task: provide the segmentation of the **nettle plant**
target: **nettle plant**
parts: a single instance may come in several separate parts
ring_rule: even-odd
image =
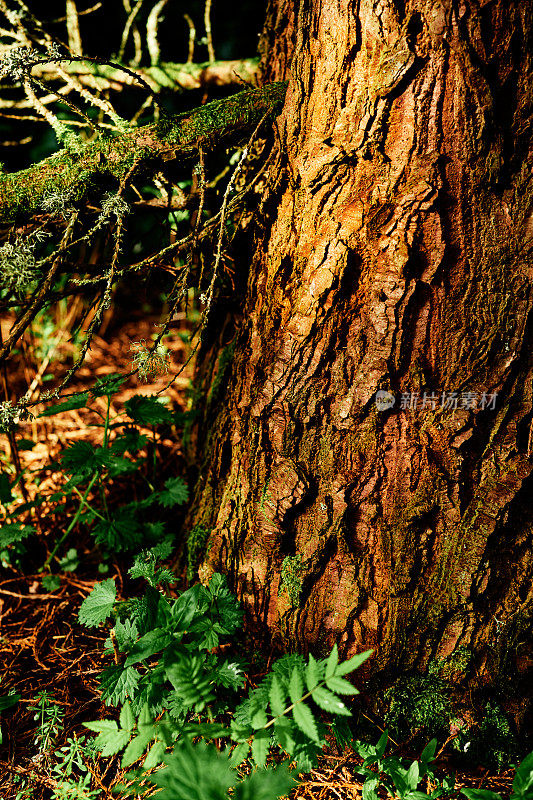
[[[142,578],[147,583],[143,595],[118,602],[114,579],[98,582],[79,610],[79,622],[90,628],[106,624],[110,632],[104,648],[114,661],[100,676],[101,696],[108,706],[120,708],[118,719],[104,719],[85,723],[85,727],[98,734],[92,745],[104,757],[119,756],[124,775],[121,783],[113,787],[122,797],[145,796],[158,786],[158,800],[273,800],[287,794],[296,784],[295,773],[310,772],[328,738],[334,737],[340,745],[350,744],[362,763],[354,769],[363,777],[362,800],[378,800],[385,794],[401,800],[423,800],[457,795],[454,777],[438,775],[432,764],[436,759],[437,739],[428,742],[419,759],[409,762],[395,755],[385,755],[390,741],[386,730],[375,746],[355,739],[347,720],[352,714],[344,699],[359,693],[347,679],[373,652],[369,650],[340,663],[336,646],[324,660],[292,653],[277,660],[258,686],[245,692],[246,666],[237,658],[228,657],[228,645],[242,627],[242,608],[219,573],[214,575],[207,586],[197,584],[173,598],[165,588],[175,577],[159,563],[170,555],[172,544],[167,541],[136,556],[129,573],[132,578]],[[533,800],[533,752],[516,769],[510,800]],[[469,800],[502,800],[500,795],[488,790],[464,788],[459,791]]]
[[[20,478],[11,483],[7,472],[0,474],[0,500],[5,510],[0,536],[0,555],[5,566],[16,563],[23,553],[25,540],[36,533],[35,527],[27,523],[27,514],[45,503],[57,514],[64,514],[66,518],[63,534],[56,540],[43,565],[43,584],[48,591],[58,587],[60,579],[51,573],[52,567],[72,572],[77,566],[77,552],[73,547],[62,555],[62,551],[73,531],[80,525],[85,527],[94,538],[102,556],[101,571],[106,569],[105,560],[112,553],[137,551],[143,546],[156,544],[166,538],[165,523],[161,518],[167,509],[185,504],[188,499],[188,488],[182,477],[171,477],[158,489],[157,432],[174,422],[174,415],[158,397],[137,395],[125,402],[123,414],[111,416],[111,398],[126,378],[116,375],[111,375],[97,382],[91,390],[71,397],[46,409],[40,416],[46,417],[66,411],[85,408],[99,416],[101,420],[91,427],[103,428],[102,444],[96,445],[82,439],[63,449],[54,466],[67,478],[61,488],[51,493],[37,493],[31,502],[21,502],[16,495],[16,485]],[[135,487],[134,499],[110,509],[107,496],[110,483],[126,478],[131,493],[132,483]],[[104,414],[94,405],[94,399],[106,397],[107,408]],[[141,432],[150,429],[151,435]]]
[[[323,713],[346,719],[352,714],[342,698],[359,693],[345,677],[356,670],[371,654],[371,650],[339,663],[337,647],[323,661],[292,654],[279,658],[258,686],[242,697],[245,682],[245,665],[225,656],[227,642],[242,628],[242,607],[228,589],[224,576],[215,573],[207,586],[196,584],[173,599],[163,587],[175,577],[157,563],[169,555],[171,545],[166,542],[137,555],[129,576],[146,580],[146,588],[142,596],[117,603],[114,579],[99,582],[80,607],[79,621],[89,628],[107,623],[110,634],[105,646],[115,662],[100,675],[102,697],[109,706],[121,707],[119,718],[86,722],[86,727],[98,734],[95,744],[104,757],[121,753],[121,768],[139,767],[127,773],[120,790],[130,797],[152,784],[163,789],[157,796],[163,800],[226,800],[229,788],[238,800],[267,800],[286,794],[295,783],[287,764],[294,761],[299,771],[310,771],[330,732],[340,734],[343,726],[323,719]],[[266,766],[274,751],[286,763]]]

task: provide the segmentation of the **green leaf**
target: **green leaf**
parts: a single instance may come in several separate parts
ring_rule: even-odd
[[[124,432],[116,437],[111,446],[111,451],[117,455],[124,455],[127,451],[132,455],[136,454],[146,445],[148,438],[146,435],[142,434],[135,428],[127,428]]]
[[[125,619],[123,623],[117,619],[114,629],[119,650],[123,652],[128,650],[138,638],[138,630],[136,625],[129,619]],[[110,640],[108,645],[112,647]]]
[[[105,546],[110,550],[118,551],[127,550],[138,544],[141,537],[142,531],[139,522],[138,516],[130,507],[123,507],[115,510],[112,520],[102,520],[94,527],[93,532],[97,543]]]
[[[6,505],[10,504],[15,498],[12,493],[11,486],[8,474],[5,471],[0,474],[0,504]]]
[[[126,667],[144,660],[166,648],[172,640],[172,636],[160,627],[150,631],[140,638],[131,648],[124,665]]]
[[[68,572],[72,572],[76,570],[79,564],[78,554],[76,549],[71,548],[63,558],[59,561],[59,565],[63,571]]]
[[[99,734],[95,740],[95,747],[101,752],[102,756],[106,757],[114,755],[124,748],[128,742],[130,737],[130,731],[119,730],[116,721],[112,720],[101,720],[92,722],[84,723],[84,726],[90,730]]]
[[[113,665],[102,671],[100,678],[100,685],[102,693],[102,697],[108,705],[118,705],[124,703],[128,697],[134,699],[139,682],[139,674],[132,666],[124,669],[122,665]]]
[[[20,451],[30,451],[36,446],[36,442],[30,439],[21,439],[17,440],[17,446]]]
[[[62,412],[85,407],[87,404],[89,397],[88,392],[83,392],[85,393],[76,394],[61,403],[56,404],[49,406],[39,415],[39,418],[51,416]]]
[[[127,731],[131,732],[133,729],[135,723],[135,719],[131,709],[131,705],[128,700],[123,706],[121,710],[119,719],[121,728]]]
[[[152,746],[147,755],[143,763],[143,771],[147,771],[159,765],[163,760],[166,749],[164,742],[156,741]]]
[[[285,710],[285,694],[280,679],[274,674],[269,691],[269,701],[272,714],[276,717],[282,715]]]
[[[250,743],[246,741],[239,744],[233,749],[230,760],[231,766],[235,768],[239,767],[248,756],[250,749]]]
[[[299,729],[308,737],[316,743],[320,742],[316,723],[311,710],[305,703],[301,702],[295,705],[292,711],[293,717]]]
[[[31,526],[15,523],[4,525],[0,528],[0,549],[4,549],[17,542],[21,541],[35,533],[35,529]]]
[[[351,716],[351,713],[344,704],[336,695],[324,688],[320,687],[317,687],[312,690],[312,698],[317,705],[324,710],[330,713],[346,716]]]
[[[418,761],[413,761],[410,766],[407,772],[406,779],[409,788],[413,791],[417,788],[419,780],[419,766]]]
[[[163,790],[157,795],[157,800],[227,800],[229,788],[236,783],[236,775],[230,764],[229,750],[218,752],[214,746],[201,742],[195,746],[186,740],[177,746],[172,754],[165,759],[167,766],[147,778]]]
[[[192,737],[200,736],[205,739],[216,739],[224,737],[227,737],[229,732],[227,726],[217,723],[188,723],[183,726],[182,733]]]
[[[100,378],[96,381],[95,385],[91,390],[92,397],[98,397],[105,396],[109,397],[116,393],[118,390],[127,379],[118,373],[113,373]]]
[[[164,483],[165,489],[159,492],[158,499],[159,504],[166,508],[170,508],[176,505],[182,505],[188,502],[189,496],[187,485],[183,479],[179,477],[169,479]]]
[[[254,711],[251,717],[251,721],[252,727],[256,730],[263,728],[267,723],[267,716],[265,711],[263,708],[259,708]]]
[[[367,650],[362,653],[354,655],[353,657],[346,661],[341,663],[335,668],[335,676],[342,676],[352,672],[360,666],[373,654],[374,650]]]
[[[281,797],[286,797],[292,789],[296,786],[296,782],[289,772],[287,766],[282,765],[273,768],[257,770],[235,786],[232,796],[234,800],[276,800]]]
[[[257,767],[262,767],[265,765],[269,749],[270,741],[270,731],[264,729],[255,732],[251,747],[252,757]]]
[[[128,416],[139,424],[152,426],[160,424],[172,424],[172,414],[162,403],[156,396],[146,396],[136,395],[125,403],[125,409]]]
[[[111,615],[116,598],[116,588],[114,580],[110,578],[100,583],[96,583],[93,589],[86,599],[82,603],[78,615],[79,622],[87,627],[96,627],[107,619]]]
[[[370,777],[365,780],[363,785],[362,792],[362,796],[363,800],[378,800],[378,796],[375,790],[379,783],[379,777]]]
[[[533,796],[533,752],[524,758],[517,768],[512,787],[513,791],[512,800],[532,800]]]
[[[420,762],[427,771],[427,766],[430,761],[434,760],[437,746],[437,739],[432,739],[425,747],[422,752],[420,758]]]
[[[292,703],[296,703],[302,698],[303,694],[303,683],[300,671],[297,667],[292,672],[289,683],[289,695]]]
[[[217,683],[227,688],[237,689],[242,687],[245,682],[244,672],[240,664],[235,662],[226,661],[218,667],[215,678]]]
[[[339,694],[354,695],[359,694],[358,690],[354,687],[349,682],[342,678],[341,678],[334,675],[326,679],[326,685],[330,690]]]
[[[320,670],[318,662],[314,658],[310,653],[309,658],[309,662],[306,668],[305,676],[306,680],[307,687],[310,691],[315,688],[320,678]]]
[[[97,451],[102,448],[95,448],[91,443],[84,441],[77,441],[63,450],[60,456],[60,462],[63,469],[67,472],[78,477],[86,477],[99,469],[101,465],[101,460],[98,456]]]
[[[45,591],[50,592],[56,591],[61,585],[61,581],[58,575],[44,575],[41,581],[42,587]]]
[[[465,788],[461,788],[461,793],[466,796],[470,800],[502,800],[501,795],[497,793],[485,789]]]
[[[338,649],[336,644],[335,644],[326,662],[326,669],[325,673],[326,679],[334,675],[337,668],[338,662]]]
[[[385,730],[380,737],[376,746],[375,750],[375,754],[378,760],[384,755],[388,742],[389,738],[388,734],[388,730]]]
[[[150,742],[150,737],[144,734],[143,735],[139,734],[130,741],[124,752],[121,763],[122,769],[130,766],[139,759],[141,758]]]
[[[0,697],[0,712],[6,710],[14,705],[20,700],[21,696],[20,694],[9,694]]]
[[[298,728],[293,721],[285,716],[281,716],[276,719],[274,725],[275,733],[277,740],[282,748],[290,755],[293,755],[296,748],[296,738],[299,734]]]

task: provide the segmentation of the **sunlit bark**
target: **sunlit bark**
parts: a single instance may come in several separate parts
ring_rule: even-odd
[[[198,446],[203,461],[193,512],[194,519],[212,530],[200,575],[219,569],[229,572],[253,619],[284,646],[325,652],[337,640],[348,654],[372,646],[376,652],[369,666],[378,676],[419,668],[463,645],[474,653],[468,678],[476,685],[492,681],[502,668],[524,683],[531,659],[532,559],[531,450],[533,356],[531,346],[533,203],[531,163],[533,10],[528,0],[287,1],[272,0],[262,41],[264,80],[290,79],[285,105],[277,124],[281,146],[254,225],[254,253],[242,319],[236,326],[232,360],[205,350],[198,377],[206,391],[217,380],[218,406],[208,405]],[[378,411],[374,396],[383,388],[397,397],[393,409]],[[442,393],[458,392],[457,410],[441,408]],[[401,408],[401,393],[418,395],[418,408]],[[462,407],[466,392],[475,393],[477,408]]]

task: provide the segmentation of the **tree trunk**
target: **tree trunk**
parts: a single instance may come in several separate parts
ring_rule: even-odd
[[[532,378],[533,179],[531,170],[533,11],[529,0],[271,0],[262,42],[264,80],[289,80],[284,109],[277,121],[279,150],[254,221],[254,250],[243,312],[230,345],[213,363],[213,348],[204,350],[198,377],[212,402],[204,416],[203,460],[192,516],[210,532],[200,576],[219,570],[228,573],[254,620],[267,628],[276,644],[321,654],[337,641],[347,656],[366,647],[376,649],[368,668],[383,681],[399,671],[419,670],[463,647],[472,653],[469,677],[480,686],[504,671],[525,681],[533,656],[530,639],[524,640],[532,618]],[[388,390],[397,400],[390,409],[375,405],[378,390]]]

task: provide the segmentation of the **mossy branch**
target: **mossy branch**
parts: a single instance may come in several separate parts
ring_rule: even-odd
[[[109,139],[101,135],[98,139],[74,149],[64,149],[28,169],[15,173],[0,175],[0,218],[4,221],[12,220],[19,211],[30,212],[39,209],[45,196],[53,192],[68,194],[71,201],[80,200],[100,175],[122,180],[134,166],[142,169],[164,160],[189,157],[197,152],[199,143],[205,148],[218,145],[231,137],[248,135],[265,115],[277,115],[283,106],[287,83],[273,83],[259,89],[246,90],[223,100],[215,101],[175,117],[168,117],[157,123],[135,128],[127,128]]]
[[[187,90],[205,87],[237,84],[245,82],[251,82],[259,75],[258,59],[239,59],[200,63],[162,63],[156,66],[135,69],[136,71],[155,92],[163,88],[174,90],[178,89]],[[62,66],[65,71],[77,77],[82,84],[101,90],[119,90],[126,86],[135,86],[135,79],[117,67],[82,60],[74,61]],[[51,63],[36,66],[31,73],[35,76],[50,80],[57,72],[57,66]]]

